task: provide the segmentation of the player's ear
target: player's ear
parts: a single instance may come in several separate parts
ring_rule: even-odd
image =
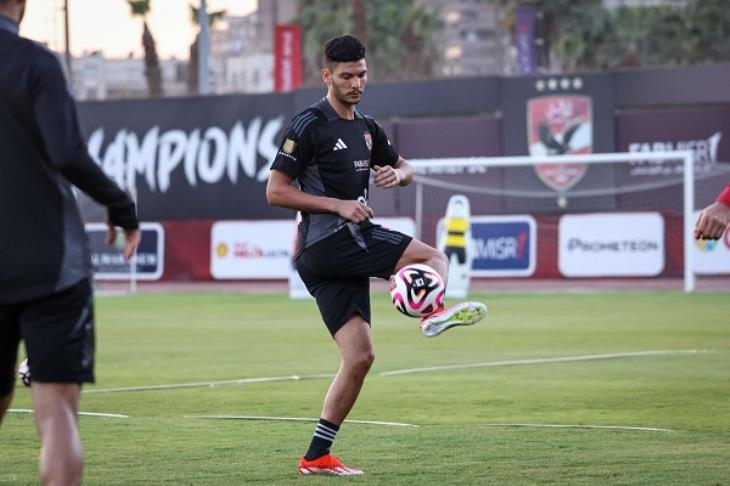
[[[327,67],[323,67],[321,70],[321,76],[324,83],[329,86],[329,85],[331,81],[331,73]]]

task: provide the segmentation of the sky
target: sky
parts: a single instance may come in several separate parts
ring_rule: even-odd
[[[142,20],[131,17],[131,11],[126,0],[68,0],[70,17],[71,51],[76,57],[90,51],[102,51],[106,57],[115,58],[126,57],[131,53],[140,57],[144,51],[141,46]],[[162,58],[176,57],[186,59],[189,55],[189,48],[197,32],[190,19],[190,4],[199,5],[199,0],[152,0],[152,9],[147,22],[157,44],[158,55]],[[27,0],[26,14],[21,26],[21,35],[47,44],[53,49],[62,51],[64,47],[63,14],[63,0]],[[224,9],[231,15],[244,15],[256,9],[257,0],[207,0],[209,12]]]

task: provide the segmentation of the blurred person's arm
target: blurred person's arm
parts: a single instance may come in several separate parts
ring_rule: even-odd
[[[729,184],[718,197],[715,203],[708,206],[701,212],[695,228],[695,239],[706,239],[715,240],[720,238],[730,223],[730,184]]]
[[[68,89],[60,64],[52,54],[39,57],[33,68],[32,85],[35,118],[45,145],[45,149],[48,159],[66,179],[99,203],[108,208],[109,222],[126,230],[136,230],[139,226],[134,203],[129,196],[96,165],[90,156],[80,130],[75,103]]]

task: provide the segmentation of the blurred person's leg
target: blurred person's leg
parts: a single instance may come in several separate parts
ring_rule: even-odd
[[[17,310],[11,306],[0,306],[0,423],[2,423],[3,418],[12,400],[15,380],[15,368],[20,337],[19,325],[17,318]]]
[[[80,436],[78,428],[77,417],[81,387],[77,384],[57,383],[40,383],[36,381],[32,386],[33,407],[35,412],[35,420],[38,433],[41,440],[40,475],[43,484],[47,486],[63,486],[80,484],[83,470],[83,457]]]
[[[20,314],[21,330],[28,354],[28,363],[32,379],[32,393],[37,431],[41,440],[40,473],[42,482],[46,485],[75,485],[80,483],[83,469],[83,455],[77,420],[81,384],[94,382],[94,320],[92,287],[89,280],[85,280],[57,293],[25,304]]]

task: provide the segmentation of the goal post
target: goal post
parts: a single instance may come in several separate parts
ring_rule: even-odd
[[[691,292],[695,287],[695,275],[693,262],[694,244],[695,179],[694,152],[684,151],[613,153],[566,155],[408,159],[414,171],[413,195],[417,237],[423,239],[425,232],[432,233],[432,221],[438,211],[443,217],[447,195],[463,193],[471,199],[492,201],[491,206],[483,206],[482,213],[497,205],[502,208],[496,214],[510,213],[509,207],[530,206],[513,202],[520,199],[533,201],[532,206],[544,214],[552,214],[558,222],[565,216],[579,215],[588,213],[629,214],[641,211],[664,211],[672,214],[672,223],[665,237],[672,247],[660,249],[678,256],[677,268],[681,267],[684,291]],[[599,175],[584,178],[583,183],[568,184],[565,179],[576,176],[578,181],[594,167],[604,167],[604,179]],[[611,209],[606,201],[612,199],[641,199],[641,203],[633,207],[616,204]],[[528,179],[533,179],[531,187],[511,187],[510,181],[518,183]],[[550,181],[550,170],[559,166],[567,169],[563,175],[558,171],[551,176],[556,180]],[[557,200],[557,206],[544,211],[544,201]],[[631,181],[625,174],[637,166],[646,167],[646,171],[632,170]],[[681,243],[671,239],[675,229],[681,233]],[[581,200],[583,205],[574,209],[568,201]],[[530,208],[519,212],[530,213]],[[641,226],[641,218],[635,223]],[[535,173],[527,171],[534,167]],[[704,174],[708,181],[711,176]]]

